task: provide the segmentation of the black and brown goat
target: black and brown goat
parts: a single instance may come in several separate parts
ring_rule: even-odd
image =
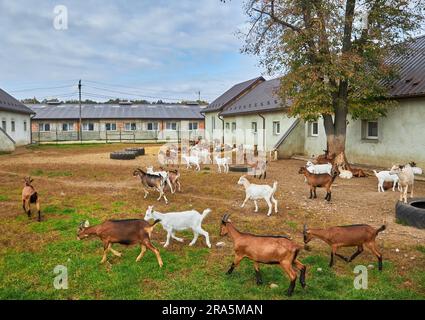
[[[150,240],[151,234],[154,227],[160,220],[157,220],[151,225],[143,219],[128,219],[124,220],[108,220],[99,225],[90,227],[89,221],[82,222],[79,226],[77,234],[77,238],[80,240],[93,236],[99,237],[103,243],[103,256],[101,262],[102,263],[106,262],[108,250],[110,251],[115,255],[120,257],[121,253],[112,248],[112,244],[117,243],[124,245],[132,245],[139,244],[141,247],[141,251],[136,260],[136,262],[140,261],[147,249],[151,250],[156,256],[159,266],[162,267],[163,263],[158,249],[154,247]]]
[[[163,197],[165,201],[166,205],[168,202],[168,200],[165,195],[164,190],[165,185],[166,181],[161,175],[150,174],[146,172],[139,168],[137,168],[133,173],[134,178],[135,177],[140,177],[141,183],[142,183],[145,194],[144,198],[146,198],[149,193],[147,189],[153,189],[159,192],[159,198],[156,200],[158,201]]]
[[[32,217],[31,216],[31,204],[35,203],[38,214],[38,219],[39,223],[41,221],[40,202],[40,198],[34,187],[32,185],[33,179],[30,178],[32,177],[25,177],[24,180],[25,184],[22,191],[22,204],[24,212],[28,215],[28,218]]]
[[[303,174],[305,176],[307,183],[310,187],[310,199],[317,198],[316,192],[316,188],[319,187],[326,188],[327,194],[326,192],[325,200],[330,201],[331,199],[331,188],[333,183],[335,179],[338,175],[338,171],[332,169],[331,175],[327,174],[314,174],[309,172],[306,167],[301,167],[299,170],[299,174]]]
[[[298,253],[302,247],[298,245],[285,236],[262,236],[239,232],[229,219],[229,214],[225,214],[222,219],[220,234],[222,236],[229,235],[233,242],[235,255],[234,260],[227,274],[231,274],[236,266],[237,267],[243,258],[247,258],[254,261],[254,266],[257,284],[262,284],[262,279],[259,267],[259,263],[268,264],[279,264],[290,279],[290,285],[287,291],[287,295],[291,296],[295,288],[297,277],[297,270],[300,270],[300,283],[303,288],[306,286],[305,279],[306,268],[297,258]]]
[[[386,228],[384,225],[377,229],[365,224],[359,224],[357,225],[353,225],[332,227],[325,229],[308,229],[306,225],[304,225],[303,235],[304,239],[305,249],[308,249],[307,245],[313,238],[318,238],[328,244],[332,249],[330,262],[329,266],[332,267],[334,263],[334,256],[336,256],[347,262],[353,261],[357,256],[363,252],[364,246],[370,250],[378,259],[379,270],[382,271],[382,255],[377,249],[375,240],[377,235]],[[342,247],[357,247],[357,250],[351,257],[347,258],[337,253],[337,250]]]

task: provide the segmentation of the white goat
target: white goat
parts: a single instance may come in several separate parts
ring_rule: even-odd
[[[327,174],[331,175],[332,169],[332,164],[328,163],[329,164],[314,164],[310,161],[309,160],[306,164],[306,167],[309,172],[315,174]]]
[[[228,173],[229,171],[229,165],[230,159],[226,157],[221,158],[218,156],[216,156],[215,159],[216,163],[218,167],[218,172],[221,173],[221,166],[223,166],[223,171],[224,173]]]
[[[412,167],[408,164],[406,165],[395,165],[391,168],[390,173],[392,175],[397,175],[399,179],[399,185],[401,186],[400,197],[400,201],[405,201],[403,202],[407,203],[407,199],[408,189],[410,185],[411,187],[411,192],[410,197],[413,198],[414,186],[414,173]]]
[[[182,159],[186,162],[187,168],[187,169],[191,168],[191,166],[192,164],[196,166],[196,170],[199,171],[200,171],[200,164],[199,166],[200,160],[198,156],[194,156],[182,155]]]
[[[208,232],[202,229],[202,223],[205,218],[211,211],[209,208],[204,210],[202,214],[195,210],[186,211],[178,212],[172,212],[164,214],[153,210],[153,206],[148,206],[144,219],[148,221],[152,219],[161,221],[159,222],[167,232],[167,240],[163,247],[168,247],[171,238],[183,243],[184,240],[175,236],[175,232],[190,229],[192,229],[194,236],[193,240],[190,242],[189,247],[195,244],[198,238],[199,234],[203,235],[205,238],[207,246],[211,248]]]
[[[274,204],[275,213],[279,212],[277,208],[278,203],[276,199],[274,198],[274,194],[277,189],[277,181],[273,182],[273,187],[268,186],[270,185],[265,185],[251,184],[245,176],[241,176],[238,182],[238,185],[243,185],[245,189],[246,195],[245,199],[240,207],[243,208],[249,199],[253,200],[255,205],[255,212],[258,212],[258,207],[257,200],[264,199],[267,203],[269,208],[267,216],[270,216],[272,212],[272,201]]]
[[[398,176],[394,174],[390,174],[390,171],[382,171],[378,172],[374,170],[373,171],[378,180],[378,192],[385,192],[385,190],[383,186],[385,181],[386,182],[392,182],[393,186],[392,191],[395,191],[395,187],[397,186],[399,191],[401,191],[399,180]]]
[[[338,166],[339,173],[340,171],[339,177],[343,179],[351,179],[353,177],[353,173],[350,171],[349,170],[345,170],[340,166],[339,168]]]
[[[170,188],[172,194],[173,193],[176,191],[174,189],[173,191],[173,186],[171,183],[169,175],[168,177],[168,172],[163,170],[161,171],[153,171],[153,166],[148,166],[150,167],[146,167],[146,172],[153,175],[160,176],[163,178]]]

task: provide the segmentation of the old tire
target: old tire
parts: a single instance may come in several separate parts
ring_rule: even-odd
[[[119,152],[112,152],[110,155],[110,159],[121,160],[132,160],[136,158],[136,152],[125,151],[121,151]]]
[[[229,165],[229,171],[234,172],[238,172],[247,173],[249,171],[249,167],[245,165]]]
[[[403,224],[411,226],[422,229],[425,229],[425,198],[414,198],[405,203],[398,201],[396,205],[396,218],[397,222]]]
[[[142,148],[126,148],[125,151],[134,152],[136,152],[136,156],[146,155],[145,154],[145,148],[141,147]]]

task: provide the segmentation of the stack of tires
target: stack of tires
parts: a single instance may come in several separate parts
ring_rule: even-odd
[[[126,148],[125,150],[121,151],[114,152],[110,153],[110,159],[121,160],[133,160],[138,156],[144,155],[145,153],[145,149],[143,148]]]

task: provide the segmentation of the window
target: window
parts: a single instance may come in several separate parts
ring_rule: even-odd
[[[226,130],[230,130],[230,123],[226,123],[225,126]]]
[[[236,131],[236,122],[232,122],[232,132]]]
[[[317,121],[313,121],[311,122],[310,123],[310,133],[309,131],[310,136],[315,137],[317,137],[319,135],[318,128],[318,123]]]
[[[198,130],[198,123],[196,122],[189,122],[189,130],[192,131]]]
[[[125,123],[125,131],[136,131],[136,123]]]
[[[42,132],[49,132],[50,130],[50,123],[40,123],[39,126],[39,131]]]
[[[167,122],[166,125],[166,130],[173,130],[173,131],[177,130],[177,123],[175,122]]]
[[[27,131],[27,123],[25,120],[23,123],[24,129],[24,131]]]
[[[94,131],[94,123],[86,123],[88,122],[82,124],[82,130],[85,131]]]
[[[7,129],[7,124],[6,120],[2,120],[2,128],[5,132]]]
[[[147,130],[150,131],[158,131],[158,123],[156,122],[151,122],[147,124]]]
[[[273,121],[273,134],[275,135],[279,135],[280,133],[280,121]]]
[[[215,129],[215,118],[213,115],[212,120],[212,129]]]
[[[73,123],[63,123],[62,126],[62,131],[73,131],[74,125]]]
[[[16,129],[15,124],[15,120],[11,120],[11,131],[14,132],[15,132]]]
[[[257,133],[257,122],[252,122],[251,125],[252,131],[253,133]]]
[[[378,122],[376,121],[368,121],[366,127],[366,138],[369,139],[378,139]]]
[[[116,123],[106,123],[105,125],[106,131],[116,131]]]

